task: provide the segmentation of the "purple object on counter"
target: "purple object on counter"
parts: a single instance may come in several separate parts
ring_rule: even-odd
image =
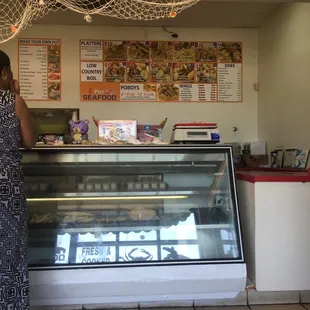
[[[88,127],[89,121],[87,120],[83,120],[75,121],[71,120],[69,121],[70,127],[70,131],[72,136],[75,143],[80,143],[84,140],[88,140],[88,134],[89,125]]]

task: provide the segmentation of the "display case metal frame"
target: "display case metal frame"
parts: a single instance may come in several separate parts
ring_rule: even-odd
[[[232,298],[245,289],[246,273],[246,267],[244,261],[235,177],[231,147],[227,145],[164,145],[159,146],[77,146],[61,147],[47,146],[37,147],[32,150],[23,150],[23,162],[27,172],[27,165],[36,166],[39,170],[44,172],[44,164],[49,163],[61,164],[72,163],[77,163],[81,164],[99,162],[113,162],[121,164],[119,160],[128,154],[139,164],[139,155],[149,156],[151,163],[155,154],[190,154],[197,159],[202,158],[204,154],[228,152],[227,167],[229,171],[231,194],[235,208],[239,242],[240,246],[240,254],[237,259],[217,260],[210,261],[206,260],[149,262],[136,264],[121,263],[113,264],[105,264],[66,266],[30,266],[30,280],[32,292],[32,306],[50,306],[78,304],[133,302],[187,300]],[[50,195],[54,197],[85,197],[85,194],[72,192]],[[168,190],[164,192],[152,192],[152,195],[180,195],[180,191]],[[191,194],[192,190],[184,189],[182,194]],[[104,193],[107,197],[116,195],[118,193]],[[100,193],[87,193],[97,198]],[[119,192],[118,196],[125,196],[126,193]],[[136,195],[143,195],[146,193],[140,192]]]

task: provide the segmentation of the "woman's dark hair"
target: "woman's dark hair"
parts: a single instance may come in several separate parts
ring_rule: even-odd
[[[10,59],[8,55],[6,53],[1,50],[0,51],[0,74],[5,67],[10,67]]]

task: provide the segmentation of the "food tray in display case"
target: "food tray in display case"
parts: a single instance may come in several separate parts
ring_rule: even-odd
[[[229,269],[235,280],[230,283],[233,287],[224,289],[235,296],[245,284],[245,269],[240,228],[231,150],[230,146],[201,146],[94,147],[36,148],[30,151],[23,150],[23,159],[25,175],[25,189],[28,205],[29,247],[29,269],[36,274],[52,274],[65,284],[66,280],[60,278],[64,273],[73,272],[71,277],[80,276],[76,281],[77,288],[81,284],[81,277],[94,277],[95,269],[105,277],[112,270],[118,284],[117,276],[126,277],[127,268],[134,269],[141,279],[148,277],[148,272],[155,272],[159,278],[176,277],[174,268],[183,273],[183,281],[192,282],[190,274],[199,270],[198,276],[207,289],[203,293],[200,288],[190,296],[180,288],[180,293],[184,299],[193,298],[206,298],[209,293],[207,287],[218,278],[223,278]],[[131,293],[126,297],[122,297],[124,301],[132,300],[133,296],[142,301],[157,300],[157,296],[137,297],[147,286],[136,283],[137,291]],[[101,294],[90,288],[95,300]],[[173,281],[166,278],[168,292]],[[66,296],[69,303],[77,298],[73,296]],[[176,298],[176,294],[171,292],[167,299]],[[46,300],[46,305],[54,302]],[[46,278],[47,288],[50,281]],[[55,292],[54,298],[60,298]],[[128,278],[129,283],[135,280]],[[216,270],[216,276],[212,271]]]

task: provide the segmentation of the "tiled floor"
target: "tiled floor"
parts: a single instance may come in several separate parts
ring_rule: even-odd
[[[215,306],[201,307],[177,307],[179,308],[174,307],[166,308],[168,307],[162,308],[144,308],[144,310],[310,310],[310,304],[291,304],[289,305],[272,305],[238,306],[221,306],[213,307]],[[129,309],[127,308],[120,308],[122,309],[114,308],[103,308],[93,307],[87,308],[89,307],[84,307],[82,308],[86,310],[90,309],[103,310],[107,309],[114,310],[120,310]],[[53,308],[53,310],[66,310],[66,307],[56,307],[58,308]],[[43,307],[44,308],[33,308],[36,310],[43,310],[48,309]],[[131,309],[133,310],[138,309],[140,308],[134,308],[136,309]]]
[[[235,306],[213,307],[191,307],[171,308],[144,308],[144,310],[310,310],[310,304],[300,305],[302,304],[293,304],[291,305],[269,305],[247,306]],[[121,309],[112,309],[115,310],[124,310],[123,308]],[[102,309],[98,309],[96,310],[100,310]],[[86,309],[88,308],[83,308]]]
[[[193,309],[198,310],[310,310],[310,304],[306,305],[303,305],[298,304],[294,305],[269,305],[249,306],[251,307],[245,306],[235,306],[215,307],[197,307],[191,308],[193,307],[179,308],[162,308],[144,309],[147,310],[188,310],[186,309],[191,310]]]
[[[296,305],[268,305],[264,306],[264,305],[257,306],[253,306],[247,307],[248,306],[240,307],[214,307],[197,308],[195,309],[202,310],[206,310],[204,309],[211,310],[305,310],[305,307],[302,305],[298,304]]]

